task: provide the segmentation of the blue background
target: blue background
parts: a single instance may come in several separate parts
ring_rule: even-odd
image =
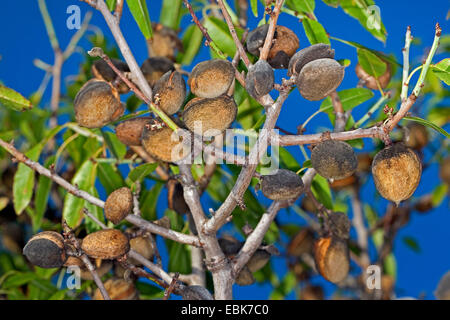
[[[385,1],[375,1],[381,9],[381,15],[388,33],[386,45],[375,39],[354,19],[349,17],[340,9],[335,9],[325,5],[320,1],[316,1],[315,15],[331,35],[343,39],[355,41],[371,48],[394,54],[400,62],[406,27],[411,24],[414,37],[421,40],[421,44],[413,46],[410,53],[413,60],[413,66],[417,64],[433,41],[435,23],[439,22],[443,29],[444,34],[448,33],[450,25],[445,19],[450,2],[445,0],[413,1]],[[413,214],[407,226],[400,230],[394,245],[394,252],[397,259],[397,271],[398,277],[395,290],[399,296],[423,297],[429,299],[434,299],[433,291],[442,275],[450,269],[449,232],[450,218],[448,196],[442,205],[426,215]],[[27,96],[37,89],[45,73],[33,65],[33,59],[38,58],[51,64],[53,60],[53,55],[43,22],[39,12],[37,1],[23,0],[25,1],[0,1],[0,56],[0,78],[5,84]],[[277,124],[288,131],[295,131],[297,126],[319,107],[320,102],[306,102],[295,89],[284,106]],[[65,47],[76,30],[67,30],[66,23],[67,16],[66,10],[69,5],[75,4],[79,5],[83,16],[89,10],[94,10],[86,4],[73,0],[46,0],[61,47]],[[147,49],[143,37],[126,8],[120,26],[139,64],[147,58]],[[352,63],[339,90],[355,87],[358,82],[353,70],[356,59],[356,51],[352,48],[332,40],[332,45],[336,52],[336,59],[349,58]],[[246,287],[235,287],[235,299],[267,299],[270,293],[270,285],[254,285]],[[424,172],[421,183],[415,194],[417,196],[431,192],[438,182],[438,166],[434,164]],[[293,17],[284,14],[279,21],[294,30],[299,37],[301,48],[310,45],[300,23]],[[76,74],[83,57],[79,54],[75,54],[64,64],[63,79]],[[331,126],[325,114],[321,114],[312,121],[308,133]],[[418,242],[421,249],[420,253],[416,253],[406,247],[401,240],[403,236],[413,236]],[[95,12],[91,23],[101,28],[107,37],[112,37],[100,13]],[[363,199],[372,203],[375,193],[373,182],[369,181],[362,191]],[[158,20],[160,9],[160,1],[147,1],[152,21]],[[276,257],[272,263],[281,277],[286,271],[285,261]],[[188,71],[198,62],[209,57],[209,48],[202,47],[200,54],[191,66],[185,67]],[[281,221],[302,221],[283,211],[279,217]],[[357,119],[366,112],[366,107],[356,108],[353,114]],[[300,163],[304,160],[297,148],[289,148]],[[249,27],[254,28],[257,23],[249,10]],[[44,106],[48,107],[51,92],[47,89],[44,99]],[[381,199],[378,206],[379,212],[384,212],[387,202]],[[333,285],[325,283],[327,297],[334,289]],[[158,203],[159,214],[163,213],[166,203]],[[190,17],[185,17],[180,25],[185,26],[190,22]],[[79,45],[85,49],[90,49],[85,39]],[[366,149],[370,149],[372,143],[366,139]],[[278,71],[277,77],[285,76],[284,71]],[[425,159],[429,158],[431,154],[425,153]],[[268,203],[260,195],[261,202]],[[319,278],[315,282],[325,284]],[[288,298],[295,298],[292,293]],[[207,201],[205,207],[211,204]],[[376,101],[378,94],[372,101]]]

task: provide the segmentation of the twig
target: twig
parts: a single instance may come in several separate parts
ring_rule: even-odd
[[[164,281],[151,274],[150,274],[143,269],[138,267],[134,265],[129,262],[126,256],[125,256],[118,259],[117,260],[124,268],[129,270],[139,277],[144,277],[156,283],[162,287],[167,288],[168,286]],[[134,254],[138,255],[138,253],[131,249],[129,253],[129,255],[132,251],[133,256]]]
[[[276,3],[274,8],[271,14],[271,17],[268,30],[265,41],[260,53],[260,59],[265,60],[267,60],[272,43],[279,15],[281,12],[281,7],[283,6],[284,0],[276,0]]]
[[[364,272],[369,265],[370,261],[369,256],[367,251],[368,249],[368,232],[366,227],[364,223],[364,218],[362,209],[361,204],[361,200],[359,194],[359,187],[353,187],[353,195],[351,198],[352,208],[353,212],[353,216],[352,223],[355,229],[357,236],[357,241],[358,245],[362,251],[360,257],[361,267],[363,268]]]
[[[83,208],[83,213],[92,220],[103,229],[108,229],[108,227],[96,217],[86,208]]]
[[[405,39],[405,46],[402,50],[403,54],[403,71],[402,80],[401,101],[402,101],[406,100],[407,96],[408,88],[408,82],[407,82],[409,71],[409,51],[411,42],[413,38],[412,39],[411,32],[411,26],[408,26],[407,29]]]
[[[355,123],[353,127],[356,129],[358,128],[374,114],[383,104],[387,99],[389,99],[391,94],[390,91],[388,91],[382,96],[380,98],[369,110],[362,118]]]
[[[163,300],[168,300],[177,283],[178,277],[179,277],[179,273],[175,273],[175,274],[168,288],[165,290]]]
[[[335,113],[335,126],[334,131],[336,132],[340,132],[345,130],[345,126],[347,121],[342,104],[338,95],[336,91],[334,91],[330,94],[330,98],[332,102]]]
[[[115,16],[119,24],[122,16],[124,1],[124,0],[116,0],[116,5],[114,13],[114,17]]]

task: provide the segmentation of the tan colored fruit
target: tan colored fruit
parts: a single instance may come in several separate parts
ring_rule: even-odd
[[[135,118],[121,122],[115,129],[116,135],[119,140],[126,145],[131,146],[141,146],[141,141],[142,133],[145,125],[149,123],[151,118],[149,117],[139,117]]]
[[[273,89],[274,81],[274,73],[272,68],[269,63],[264,60],[258,60],[255,64],[250,66],[247,74],[245,82],[245,86],[247,91],[253,98],[257,99],[269,93]]]
[[[186,104],[183,114],[183,120],[186,126],[190,131],[207,137],[211,137],[219,134],[231,126],[236,117],[237,111],[237,107],[233,98],[225,95],[215,98],[193,99]]]
[[[145,236],[140,236],[134,238],[130,240],[130,248],[132,249],[141,255],[148,260],[151,260],[154,254],[154,249],[152,244],[149,238]],[[139,266],[140,264],[139,262],[134,259],[130,259],[131,264]]]
[[[425,213],[433,209],[434,207],[431,194],[427,194],[427,195],[422,196],[415,205],[414,208],[416,210],[420,213]]]
[[[97,231],[88,235],[83,239],[81,247],[84,252],[89,256],[93,258],[108,259],[115,259],[122,256],[128,252],[130,247],[128,238],[120,231],[116,229],[107,229],[103,230]]]
[[[350,231],[351,225],[350,221],[348,217],[345,213],[339,212],[333,212],[328,215],[328,223],[331,233],[337,238],[345,240],[348,240],[350,236]]]
[[[349,252],[347,244],[343,241],[332,237],[325,237],[318,240],[315,245],[315,261],[317,269],[322,276],[327,280],[334,283],[339,283],[347,277],[349,270],[350,263],[349,258]]]
[[[255,282],[255,278],[254,278],[252,273],[247,266],[244,266],[235,280],[236,284],[243,286],[251,285]]]
[[[112,301],[113,300],[138,300],[138,292],[133,284],[122,279],[108,279],[104,284],[106,290]],[[97,288],[93,296],[93,300],[103,300],[103,297],[99,289]]]
[[[355,71],[358,78],[363,81],[365,86],[370,89],[375,90],[379,90],[376,79],[375,77],[371,76],[363,69],[359,63],[358,63],[356,67],[355,66]],[[378,80],[382,89],[386,88],[390,81],[391,77],[391,67],[389,63],[386,63],[386,69],[385,73],[378,78]]]
[[[294,75],[298,75],[303,67],[308,63],[315,60],[325,58],[334,59],[335,52],[328,44],[318,43],[305,48],[299,51],[293,55],[289,62],[288,72],[288,76]]]
[[[311,163],[314,169],[324,178],[338,180],[351,176],[357,170],[357,158],[351,146],[345,142],[334,140],[326,140],[315,146],[311,153]]]
[[[306,64],[301,70],[296,80],[297,87],[304,98],[311,101],[318,101],[328,96],[340,86],[345,74],[345,67],[341,66],[338,62],[333,59],[325,58],[314,60]]]
[[[232,65],[229,61],[220,59],[215,59],[201,62],[195,66],[190,75],[188,81],[192,93],[199,97],[206,98],[216,98],[226,93],[232,84],[234,77],[234,69]]]
[[[115,224],[119,223],[132,211],[133,207],[133,197],[132,193],[130,189],[126,187],[122,187],[114,191],[110,194],[106,200],[104,209],[105,215],[107,219]]]
[[[163,57],[153,57],[146,59],[143,63],[141,67],[143,74],[150,86],[153,87],[157,80],[160,79],[163,75],[169,71],[173,71],[175,70],[173,62],[167,58]]]
[[[439,174],[442,181],[449,185],[450,185],[450,156],[447,156],[447,157],[443,159],[440,165],[440,169]]]
[[[310,198],[306,195],[302,198],[301,205],[301,207],[304,211],[312,213],[316,213],[318,210],[312,199]]]
[[[330,187],[335,190],[342,190],[352,186],[357,182],[357,179],[355,175],[352,175],[343,179],[335,180],[334,181],[330,183]]]
[[[295,263],[291,263],[289,266],[289,268],[294,274],[296,278],[297,282],[305,281],[305,280],[309,279],[311,275],[309,269],[305,264],[300,261],[296,261]]]
[[[302,179],[294,172],[289,170],[283,169],[279,169],[271,175],[267,175],[262,177],[261,186],[262,193],[268,198],[272,200],[284,200],[295,199],[300,196],[303,191],[304,187]]]
[[[141,139],[141,143],[147,153],[159,160],[166,162],[176,162],[186,157],[189,153],[189,146],[185,146],[183,143],[183,138],[180,136],[169,127],[156,128],[152,128],[151,125],[145,125]]]
[[[98,275],[100,278],[107,274],[112,268],[113,264],[111,261],[102,260],[100,267],[96,267],[96,271]],[[81,279],[86,280],[94,280],[94,279],[91,273],[86,267],[82,267],[80,270],[80,275]]]
[[[183,45],[181,41],[178,37],[176,32],[172,29],[165,26],[159,23],[152,22],[153,35],[152,39],[149,43],[149,49],[152,56],[164,57],[169,59],[175,61],[176,50],[182,51]]]
[[[272,255],[265,250],[261,249],[257,249],[253,255],[249,260],[247,264],[248,269],[253,273],[263,268],[269,261]]]
[[[406,146],[416,150],[420,150],[424,148],[428,143],[429,138],[428,133],[426,127],[418,123],[413,123],[407,126],[408,130],[408,134],[405,140],[405,144]]]
[[[295,257],[299,257],[306,253],[311,253],[313,248],[314,242],[314,234],[312,230],[308,228],[304,228],[298,232],[291,240],[288,246],[287,250],[288,254]]]
[[[120,100],[117,90],[111,86],[108,82],[92,79],[83,85],[77,94],[74,100],[75,117],[78,124],[81,126],[89,128],[100,128],[119,118],[123,114],[125,109]]]
[[[300,290],[300,300],[324,300],[324,294],[323,290],[321,286],[313,285],[307,285],[307,286]]]
[[[23,250],[23,253],[32,264],[44,268],[59,268],[65,263],[67,256],[65,252],[64,239],[59,233],[51,231],[44,231],[35,235],[28,241]]]
[[[176,71],[167,71],[155,84],[154,89],[155,100],[157,96],[159,99],[159,106],[166,114],[171,115],[176,113],[181,107],[186,97],[186,86],[181,74]]]
[[[116,73],[103,59],[100,59],[95,61],[92,65],[91,69],[92,73],[96,79],[105,81],[113,84],[121,95],[129,92],[130,88],[121,80]],[[128,65],[124,62],[120,60],[116,59],[111,59],[113,64],[119,71],[124,72],[130,72]]]
[[[385,148],[378,153],[375,157],[372,164],[372,172],[375,184],[378,191],[384,198],[394,202],[398,205],[402,201],[408,199],[415,191],[420,181],[422,169],[422,165],[420,160],[414,152],[401,143],[397,143]]]
[[[185,201],[184,196],[182,184],[174,180],[170,180],[167,184],[168,192],[167,196],[168,198],[168,205],[169,209],[176,211],[179,214],[184,214],[188,212],[189,212],[189,208]]]
[[[85,266],[82,260],[79,258],[73,256],[69,256],[64,264],[64,266],[69,267],[67,266],[71,266],[84,267]]]

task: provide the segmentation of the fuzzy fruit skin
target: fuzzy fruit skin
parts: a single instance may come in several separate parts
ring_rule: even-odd
[[[300,196],[304,189],[303,180],[294,172],[289,170],[283,169],[278,169],[274,174],[268,175],[262,177],[261,186],[261,190],[264,195],[268,198],[272,200],[284,200],[295,199]]]
[[[268,31],[269,26],[268,24],[264,24],[260,26],[249,32],[247,37],[246,44],[247,51],[254,55],[258,57],[259,57],[260,52],[260,48],[262,48]]]
[[[124,144],[128,146],[141,146],[141,138],[143,130],[145,125],[149,123],[151,119],[150,117],[139,117],[128,120],[124,121],[118,124],[115,130],[117,138]]]
[[[267,94],[272,90],[274,83],[274,73],[272,67],[267,62],[263,60],[258,60],[255,64],[250,66],[246,77],[245,86],[247,91],[253,98],[257,99]]]
[[[254,278],[252,273],[247,266],[244,266],[240,272],[237,276],[235,280],[235,283],[241,286],[244,286],[251,285],[255,282],[255,278]]]
[[[189,212],[189,208],[185,201],[183,191],[183,189],[182,184],[174,180],[170,180],[167,184],[168,193],[167,195],[168,201],[168,205],[169,209],[176,211],[179,214],[184,214],[188,212]]]
[[[372,173],[376,188],[381,195],[386,199],[394,202],[398,205],[402,201],[408,199],[415,191],[420,181],[422,169],[422,165],[420,160],[416,154],[412,150],[401,143],[397,143],[385,148],[378,153],[374,158],[372,165]]]
[[[219,97],[210,99],[206,98],[197,98],[188,102],[185,107],[183,113],[183,120],[187,128],[192,132],[208,137],[218,135],[231,126],[235,119],[237,114],[237,107],[233,98],[225,95]]]
[[[440,169],[439,173],[440,177],[446,184],[450,185],[450,156],[447,156],[447,157],[443,159],[440,165]]]
[[[309,101],[316,101],[321,100],[329,95],[339,87],[345,75],[345,67],[341,66],[335,59],[324,58],[314,60],[304,65],[299,74],[296,81],[296,84],[302,96]]]
[[[174,71],[175,69],[173,62],[167,58],[163,57],[150,57],[144,61],[141,67],[141,71],[142,71],[144,76],[151,87],[153,87],[157,80],[160,79],[163,75],[169,71]]]
[[[406,139],[405,144],[406,146],[416,150],[420,150],[424,148],[428,143],[429,138],[428,133],[426,127],[418,123],[411,123],[411,124],[407,126],[408,130],[408,135]]]
[[[347,244],[343,241],[332,237],[325,237],[319,239],[315,244],[314,252],[315,251],[314,257],[317,269],[322,276],[327,280],[333,283],[338,283],[346,278],[348,274],[350,265],[349,256],[349,252]]]
[[[114,70],[102,59],[99,59],[94,62],[92,66],[91,71],[96,79],[103,80],[110,83],[116,80],[118,77]],[[113,64],[119,71],[124,72],[130,72],[128,65],[124,62],[120,60],[112,58],[111,60]],[[121,80],[119,80],[116,86],[117,89],[120,94],[124,94],[129,92],[130,88]]]
[[[152,26],[153,32],[152,40],[149,44],[149,51],[151,52],[150,56],[164,57],[169,59],[175,61],[176,50],[183,51],[183,45],[177,34],[174,30],[159,23],[152,22]]]
[[[267,250],[257,249],[253,255],[249,260],[247,264],[248,269],[253,273],[263,268],[269,261],[271,257],[271,254],[266,251]]]
[[[302,68],[308,63],[315,60],[325,58],[334,59],[335,52],[328,44],[318,43],[305,48],[299,51],[293,55],[289,62],[288,71],[288,76],[295,75],[299,74]]]
[[[104,230],[97,231],[86,236],[82,241],[81,247],[84,252],[89,256],[93,258],[106,259],[115,259],[122,256],[128,252],[130,248],[129,242],[127,237],[120,231],[116,229],[106,229]]]
[[[141,143],[147,153],[159,160],[166,162],[176,162],[186,157],[189,153],[189,147],[184,145],[182,141],[182,137],[177,135],[170,127],[164,127],[157,129],[153,129],[148,126],[144,126],[141,139]]]
[[[104,209],[105,215],[107,219],[115,224],[119,223],[132,211],[133,207],[133,197],[132,193],[130,189],[126,187],[122,187],[114,191],[110,194],[106,200]]]
[[[23,253],[32,264],[44,268],[58,268],[64,265],[67,259],[67,256],[65,252],[64,241],[63,237],[59,233],[51,231],[45,231],[37,234],[28,241],[23,250]]]
[[[348,217],[345,213],[339,212],[332,212],[332,213],[328,215],[328,221],[331,233],[337,238],[345,240],[348,240],[350,236],[351,223]]]
[[[128,282],[122,279],[108,279],[104,284],[106,290],[112,301],[113,300],[138,300],[138,293],[133,283]],[[93,296],[93,300],[103,300],[103,297],[99,289],[97,288]]]
[[[148,260],[151,260],[154,254],[154,249],[152,244],[149,238],[144,236],[141,236],[130,239],[130,248],[132,249],[141,255]],[[130,259],[130,263],[137,266],[140,266],[140,263],[134,259]]]
[[[357,170],[357,158],[351,146],[345,142],[333,140],[327,140],[320,143],[311,151],[311,163],[314,169],[322,176],[327,179],[343,179],[352,175]]]
[[[159,106],[166,114],[171,115],[176,113],[181,107],[186,97],[186,85],[180,73],[176,71],[167,71],[155,84],[154,89],[154,96],[159,95]]]
[[[289,255],[296,257],[301,257],[305,253],[309,253],[312,251],[314,243],[314,234],[310,228],[304,228],[295,235],[291,240],[288,246],[287,251]]]
[[[370,89],[375,90],[379,90],[376,80],[376,78],[368,74],[362,67],[359,62],[355,68],[355,72],[358,78],[363,81],[365,86]],[[386,70],[384,74],[379,77],[378,76],[378,80],[382,89],[386,88],[390,81],[391,77],[391,67],[389,63],[386,63]]]
[[[228,60],[215,59],[201,62],[194,67],[188,79],[188,84],[193,94],[199,97],[206,98],[216,98],[226,93],[232,84],[234,77],[234,69],[231,63]]]
[[[89,128],[100,128],[117,119],[124,113],[124,107],[119,98],[118,91],[108,83],[104,81],[92,79],[83,85],[77,94],[74,100],[75,117],[78,124],[81,126]]]

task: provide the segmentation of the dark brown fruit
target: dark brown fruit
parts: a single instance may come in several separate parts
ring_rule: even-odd
[[[302,179],[294,172],[289,170],[282,169],[278,169],[274,174],[268,175],[262,177],[261,188],[263,194],[268,198],[272,200],[284,200],[295,199],[300,196],[303,191],[304,187]]]
[[[181,41],[178,37],[176,32],[172,29],[162,25],[161,23],[152,23],[153,34],[152,39],[149,43],[149,50],[152,56],[164,57],[169,59],[175,61],[176,50],[182,51],[183,45]]]
[[[274,83],[274,73],[272,68],[267,62],[263,60],[258,60],[255,64],[250,66],[246,77],[245,86],[247,91],[253,98],[257,99],[267,94],[272,90]]]
[[[352,175],[343,179],[335,180],[334,181],[330,183],[330,187],[335,190],[342,190],[352,186],[357,182],[357,179],[355,175]]]
[[[371,171],[371,167],[373,159],[373,157],[367,153],[363,153],[357,155],[358,162],[357,171],[367,173]]]
[[[418,123],[413,123],[407,126],[408,132],[407,136],[405,140],[405,144],[406,146],[416,150],[420,150],[425,147],[428,143],[429,139],[428,132],[425,126],[422,125]]]
[[[294,75],[298,75],[303,67],[308,63],[315,60],[325,58],[334,59],[335,52],[328,44],[318,43],[320,44],[315,44],[305,48],[299,51],[293,55],[289,62],[288,72],[288,76]]]
[[[325,237],[318,240],[315,245],[315,261],[317,269],[322,276],[327,280],[334,283],[339,283],[347,277],[349,270],[350,263],[349,258],[349,252],[347,244],[344,241],[330,237]]]
[[[85,83],[77,94],[74,101],[75,116],[77,123],[81,126],[89,128],[100,128],[119,118],[124,112],[124,107],[120,100],[117,90],[111,86],[108,82],[93,79]]]
[[[112,301],[113,300],[138,300],[138,292],[135,287],[133,283],[126,281],[122,279],[108,279],[104,284],[106,290]],[[99,289],[97,288],[93,296],[93,300],[103,300],[103,297]]]
[[[107,229],[95,232],[88,235],[83,239],[81,247],[84,252],[89,256],[93,258],[106,259],[114,259],[122,256],[128,252],[130,247],[128,239],[122,232],[116,229]]]
[[[188,84],[193,94],[199,97],[206,98],[216,98],[226,93],[232,84],[234,77],[234,69],[231,63],[228,60],[215,59],[201,62],[194,67],[188,79]]]
[[[316,213],[318,211],[316,206],[313,201],[312,199],[307,196],[304,196],[302,199],[301,203],[301,207],[304,211],[312,213]]]
[[[132,193],[130,189],[126,187],[122,187],[112,192],[108,197],[105,203],[104,211],[107,219],[115,224],[119,223],[132,211],[133,207],[133,197]]]
[[[299,257],[306,253],[310,253],[312,251],[314,243],[314,234],[312,230],[308,228],[304,228],[295,235],[291,240],[288,246],[287,250],[288,254],[295,257]]]
[[[324,58],[320,59],[314,60],[306,64],[301,70],[296,80],[296,84],[302,96],[306,99],[312,101],[318,101],[328,96],[340,86],[345,74],[345,67],[341,66],[338,62],[333,59]]]
[[[263,268],[269,261],[272,255],[265,250],[261,249],[257,249],[253,255],[249,260],[247,264],[247,266],[250,272],[255,272]]]
[[[433,209],[434,207],[431,194],[429,194],[422,196],[415,204],[414,209],[418,211],[420,213],[425,213]]]
[[[324,300],[324,294],[323,290],[321,286],[313,285],[307,285],[307,286],[300,290],[300,300]]]
[[[220,246],[224,253],[227,257],[231,257],[238,253],[238,252],[242,247],[243,243],[233,237],[229,236],[224,236],[218,240]]]
[[[272,45],[269,52],[268,59],[269,64],[274,68],[279,69],[284,69],[288,67],[289,61],[299,47],[299,39],[291,29],[278,25],[275,30]],[[255,29],[248,34],[247,41],[247,50],[254,55],[259,57],[262,48],[270,25],[266,24]]]
[[[447,157],[443,159],[440,165],[440,169],[439,174],[442,181],[449,185],[450,185],[450,156],[447,156]]]
[[[394,202],[398,205],[402,201],[408,199],[414,192],[419,184],[422,170],[422,165],[417,155],[410,149],[401,143],[397,143],[385,148],[378,153],[375,157],[372,164],[372,172],[375,184],[378,191],[384,198]]]
[[[155,97],[156,98],[158,94],[159,102],[159,106],[166,114],[171,115],[177,112],[181,107],[186,97],[186,86],[181,74],[176,71],[169,71],[162,76],[156,83],[153,89]]]
[[[327,140],[315,146],[311,153],[311,163],[314,169],[322,176],[328,179],[343,179],[352,175],[357,170],[357,158],[351,146],[345,142],[334,140]]]
[[[173,62],[167,58],[163,57],[153,57],[146,59],[143,63],[141,67],[143,74],[150,86],[153,87],[157,80],[160,79],[163,75],[169,71],[173,71],[175,70]]]
[[[141,141],[142,133],[145,125],[149,123],[151,118],[149,117],[139,117],[135,118],[121,122],[115,129],[116,135],[119,140],[126,145],[131,146],[141,146]]]
[[[168,191],[168,205],[169,209],[176,211],[179,214],[184,214],[188,212],[189,212],[189,208],[185,201],[183,191],[183,189],[182,184],[174,180],[170,180],[167,185]]]
[[[255,278],[254,278],[252,273],[247,266],[244,266],[236,278],[235,283],[241,286],[244,286],[251,285],[255,282]]]
[[[363,69],[359,63],[358,63],[355,69],[356,74],[359,79],[364,82],[364,85],[368,88],[374,90],[379,90],[376,79],[375,77],[371,76]],[[391,77],[391,67],[389,63],[386,63],[386,69],[385,73],[378,78],[379,83],[382,89],[386,88],[390,81]]]
[[[141,143],[147,153],[161,161],[168,162],[176,162],[186,157],[189,153],[189,146],[185,146],[183,143],[183,138],[175,133],[170,127],[152,128],[147,124],[144,128],[141,140]]]
[[[99,59],[94,62],[91,69],[92,73],[96,79],[101,80],[112,83],[115,82],[114,85],[117,89],[120,94],[124,94],[130,91],[128,86],[120,79],[116,73],[103,59]],[[130,72],[128,65],[124,62],[120,60],[112,58],[111,60],[113,64],[119,71],[124,72]]]
[[[45,231],[37,234],[30,239],[23,249],[23,253],[32,264],[44,268],[59,268],[65,263],[67,256],[65,252],[64,241],[63,237],[59,233],[51,231]]]
[[[237,111],[237,107],[233,98],[225,95],[215,98],[193,99],[186,104],[183,114],[183,120],[187,128],[194,133],[209,137],[221,134],[226,129],[230,127],[236,117]]]
[[[328,215],[328,223],[331,233],[337,238],[345,240],[348,240],[350,235],[350,231],[351,225],[350,221],[348,217],[345,213],[339,212],[332,212],[332,213]]]

